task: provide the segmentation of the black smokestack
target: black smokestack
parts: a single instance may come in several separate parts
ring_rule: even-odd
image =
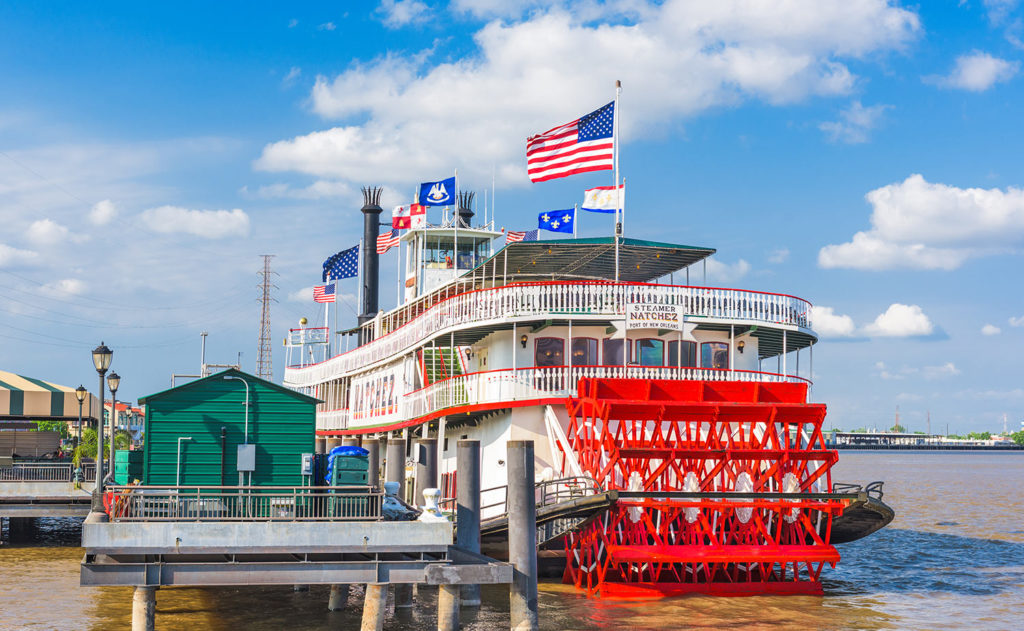
[[[475,193],[467,191],[461,191],[458,197],[458,209],[459,227],[470,228],[472,218],[475,214],[472,209]]]
[[[379,219],[382,209],[379,203],[382,191],[381,187],[364,187],[362,191],[365,203],[361,209],[364,219],[364,231],[362,251],[362,265],[360,282],[362,283],[362,298],[361,311],[358,317],[358,321],[360,325],[373,319],[379,310],[379,256],[376,249],[376,243],[379,232]],[[360,334],[360,344],[371,340],[365,339]]]

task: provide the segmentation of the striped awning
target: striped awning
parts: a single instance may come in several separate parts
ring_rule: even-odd
[[[0,418],[11,420],[22,419],[36,420],[59,419],[78,419],[79,405],[74,388],[38,379],[0,370]],[[83,407],[83,416],[95,418],[99,412],[99,407],[94,396],[90,392]]]

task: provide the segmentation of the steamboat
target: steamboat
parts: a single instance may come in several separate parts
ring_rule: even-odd
[[[316,426],[318,450],[326,452],[346,439],[425,438],[435,448],[443,497],[454,496],[456,441],[473,438],[482,444],[483,551],[500,555],[507,530],[504,499],[506,441],[534,440],[538,512],[538,553],[542,567],[593,596],[630,598],[695,593],[725,595],[822,593],[822,568],[840,561],[836,545],[865,536],[891,522],[893,511],[881,501],[881,483],[861,487],[832,481],[837,452],[827,448],[822,426],[827,406],[809,401],[815,342],[808,301],[787,294],[709,287],[704,280],[711,248],[617,237],[505,242],[493,222],[473,225],[472,194],[462,194],[440,223],[419,225],[401,233],[400,304],[388,312],[379,310],[379,256],[372,247],[380,229],[379,189],[365,189],[359,326],[347,331],[352,348],[311,360],[310,340],[325,340],[310,327],[291,330],[284,385],[319,399]]]

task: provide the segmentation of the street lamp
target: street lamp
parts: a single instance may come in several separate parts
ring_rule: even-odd
[[[75,391],[76,396],[79,404],[79,409],[77,429],[77,441],[76,446],[81,445],[82,406],[87,395],[87,389],[81,384]]]
[[[93,493],[91,510],[105,517],[103,505],[103,415],[104,389],[104,376],[110,365],[112,358],[112,351],[102,343],[92,351],[92,357],[95,368],[99,376],[99,392],[100,412],[97,421],[97,444],[95,489]]]
[[[107,385],[111,392],[112,396],[112,401],[110,421],[109,444],[109,451],[107,471],[107,478],[112,479],[114,474],[114,461],[116,422],[117,417],[116,408],[116,393],[120,382],[120,378],[116,371],[110,374],[107,378]]]

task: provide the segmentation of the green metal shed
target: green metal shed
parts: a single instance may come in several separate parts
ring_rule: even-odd
[[[231,369],[139,399],[146,407],[143,480],[146,485],[214,486],[239,484],[239,445],[254,445],[243,449],[255,453],[251,473],[246,473],[246,484],[265,486],[301,486],[308,482],[302,471],[302,454],[313,453],[315,443],[315,407],[319,400],[246,373]],[[246,401],[248,401],[248,434],[246,438]]]

